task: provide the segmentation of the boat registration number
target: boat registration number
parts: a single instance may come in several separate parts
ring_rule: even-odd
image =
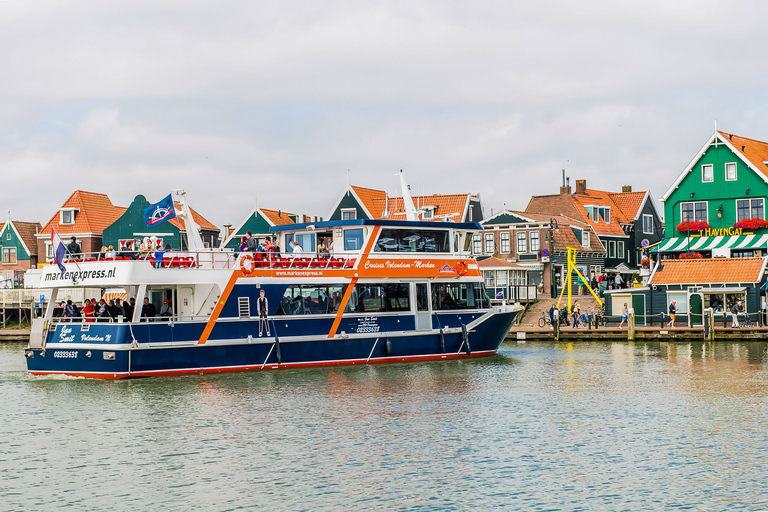
[[[77,351],[68,351],[62,350],[60,351],[55,351],[53,355],[54,358],[77,358]]]

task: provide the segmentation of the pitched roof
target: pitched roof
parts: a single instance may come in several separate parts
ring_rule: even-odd
[[[416,208],[427,207],[435,207],[433,213],[435,220],[448,220],[458,222],[463,221],[464,213],[466,209],[470,194],[457,194],[443,195],[436,194],[427,196],[413,196],[412,199]],[[406,220],[404,201],[402,197],[389,197],[387,201],[390,214],[389,219],[396,220]],[[380,208],[383,214],[385,200],[383,199],[374,199],[373,204]]]
[[[534,222],[550,224],[551,219],[555,221],[558,227],[554,234],[554,246],[556,250],[562,250],[567,247],[571,247],[575,248],[580,252],[606,252],[605,248],[591,225],[580,220],[571,218],[561,214],[538,213],[514,211],[509,211],[510,214],[529,219]],[[591,233],[590,238],[590,248],[585,248],[577,238],[572,229],[568,229],[572,226],[583,230],[587,230]]]
[[[768,166],[763,162],[768,161],[768,143],[751,139],[720,131],[717,131],[721,138],[731,144],[736,152],[744,157],[759,171],[764,175],[768,177]],[[740,149],[743,147],[743,151]]]
[[[35,235],[40,232],[41,227],[40,223],[36,222],[10,221],[30,256],[34,256],[37,255],[37,241]],[[0,225],[0,232],[3,232],[4,230],[9,228],[9,222]]]
[[[386,193],[384,191],[362,187],[354,186],[350,186],[359,199],[363,206],[370,214],[375,219],[380,219],[384,210]],[[373,202],[377,200],[381,201],[378,204]]]
[[[756,283],[761,281],[766,261],[764,258],[713,258],[711,259],[688,259],[684,260],[676,259],[661,260],[650,279],[649,284],[694,284],[717,283]]]
[[[627,222],[638,219],[637,218],[649,192],[645,191],[640,191],[636,192],[607,193],[609,197],[616,205],[623,214]]]
[[[296,214],[291,213],[283,211],[267,209],[263,208],[259,208],[263,215],[275,226],[285,225],[290,224],[295,224],[294,220],[289,216],[295,216]]]
[[[193,219],[195,222],[201,229],[218,230],[218,228],[204,218],[192,208],[190,207]],[[183,220],[178,217],[174,217],[168,221],[181,230],[185,231],[186,227]],[[174,206],[176,210],[181,210],[181,203],[174,201]]]
[[[113,205],[106,194],[76,190],[64,203],[61,208],[77,208],[74,224],[60,224],[60,212],[56,212],[40,231],[42,235],[50,235],[53,226],[59,234],[80,233],[102,233],[104,229],[110,225],[125,212],[126,208]]]
[[[507,268],[511,270],[529,270],[529,268],[518,264],[514,263],[495,257],[488,257],[478,261],[478,266],[482,269],[488,269]]]

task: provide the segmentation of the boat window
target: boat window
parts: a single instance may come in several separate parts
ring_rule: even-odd
[[[339,285],[294,285],[287,287],[281,300],[277,314],[282,315],[329,314],[334,314],[340,303],[345,289],[345,285],[337,284]]]
[[[488,298],[484,284],[481,282],[476,283],[432,283],[432,304],[433,310],[481,309],[490,308],[490,302]]]
[[[470,252],[471,250],[472,245],[473,235],[470,231],[465,234],[464,242],[464,246],[463,248],[464,252]]]
[[[420,229],[402,229],[382,228],[380,237],[375,247],[375,252],[450,252],[448,230],[443,231]]]
[[[365,284],[358,284],[353,291],[345,311],[362,313],[371,312],[400,311],[410,311],[410,287],[408,283],[395,283],[379,284],[367,283]]]
[[[363,228],[358,228],[356,229],[350,229],[344,230],[344,251],[353,251],[362,249],[363,245]]]

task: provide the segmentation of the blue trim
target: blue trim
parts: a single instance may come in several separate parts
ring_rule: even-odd
[[[300,231],[305,230],[309,226],[313,226],[317,229],[322,228],[345,227],[360,226],[364,225],[379,226],[400,227],[404,228],[411,227],[442,229],[448,228],[468,230],[483,230],[482,224],[475,222],[468,222],[464,223],[450,222],[412,221],[389,220],[375,219],[372,220],[360,219],[355,220],[335,221],[328,221],[309,223],[283,225],[270,227],[270,232],[295,231]]]

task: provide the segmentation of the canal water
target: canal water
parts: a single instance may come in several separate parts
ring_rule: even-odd
[[[768,508],[768,380],[766,343],[562,343],[505,344],[497,357],[475,361],[354,367],[107,382],[67,378],[27,377],[21,343],[0,344],[0,510],[250,510],[396,509],[437,510],[755,510]]]

